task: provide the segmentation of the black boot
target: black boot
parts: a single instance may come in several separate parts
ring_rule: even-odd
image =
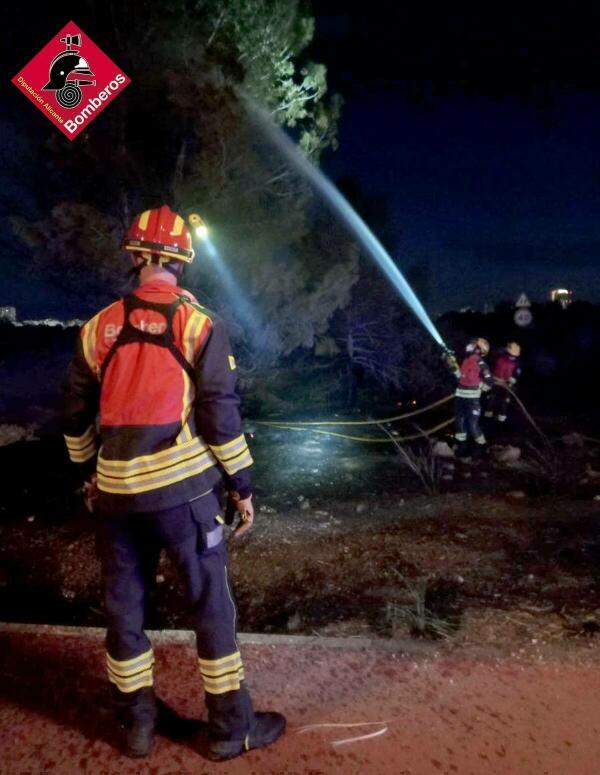
[[[124,694],[114,687],[113,702],[116,709],[121,733],[121,747],[124,753],[130,757],[139,758],[148,756],[153,748],[154,736],[158,713],[156,698],[152,687],[144,687],[134,692]]]
[[[146,757],[151,753],[154,742],[154,724],[147,723],[139,721],[132,721],[130,725],[123,728],[123,736],[122,740],[124,753],[133,758],[141,758]]]
[[[276,712],[256,712],[249,732],[242,740],[210,740],[206,754],[207,758],[212,761],[223,761],[235,758],[249,750],[267,746],[273,743],[284,733],[286,726],[286,720],[284,716]]]

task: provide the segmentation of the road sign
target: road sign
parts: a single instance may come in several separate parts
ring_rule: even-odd
[[[527,308],[531,307],[531,303],[526,294],[522,292],[517,301],[515,306],[518,308]]]
[[[533,316],[530,310],[527,308],[522,307],[522,308],[517,309],[514,315],[514,323],[520,327],[526,327],[530,325],[533,320]]]

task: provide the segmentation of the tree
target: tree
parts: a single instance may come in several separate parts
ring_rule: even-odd
[[[136,212],[166,201],[184,214],[199,210],[209,223],[217,247],[241,288],[250,289],[263,310],[261,330],[276,332],[291,292],[304,302],[298,312],[302,334],[280,333],[268,336],[270,357],[306,343],[330,313],[310,298],[311,293],[326,295],[333,306],[347,298],[343,289],[338,295],[322,292],[331,280],[319,280],[303,269],[301,252],[310,240],[312,195],[307,185],[271,150],[247,116],[243,100],[253,100],[266,107],[277,122],[291,129],[304,151],[317,160],[323,147],[334,145],[339,100],[326,101],[326,67],[301,59],[313,33],[315,23],[303,1],[293,0],[172,0],[167,6],[160,0],[148,0],[141,15],[137,3],[130,0],[120,4],[93,2],[89,20],[82,16],[81,27],[93,29],[95,38],[132,76],[133,84],[71,145],[54,133],[39,155],[53,178],[56,197],[37,220],[14,214],[13,223],[16,233],[34,253],[36,264],[74,293],[82,294],[82,253],[90,257],[85,262],[85,292],[103,300],[114,293],[115,257],[118,240]],[[235,320],[237,311],[220,287],[219,276],[207,262],[188,280],[201,291],[208,286],[210,300]],[[257,345],[263,338],[253,333],[249,339]]]

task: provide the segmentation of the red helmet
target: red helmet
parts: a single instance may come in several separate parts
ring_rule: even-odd
[[[183,218],[171,210],[166,204],[158,208],[144,211],[136,217],[128,231],[124,244],[126,250],[144,253],[162,256],[167,260],[179,260],[190,264],[194,257],[191,234]]]

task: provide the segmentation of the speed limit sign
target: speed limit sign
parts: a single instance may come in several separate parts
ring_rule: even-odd
[[[514,323],[520,327],[526,327],[530,325],[533,321],[533,317],[531,312],[529,308],[524,307],[516,310],[514,314]]]

